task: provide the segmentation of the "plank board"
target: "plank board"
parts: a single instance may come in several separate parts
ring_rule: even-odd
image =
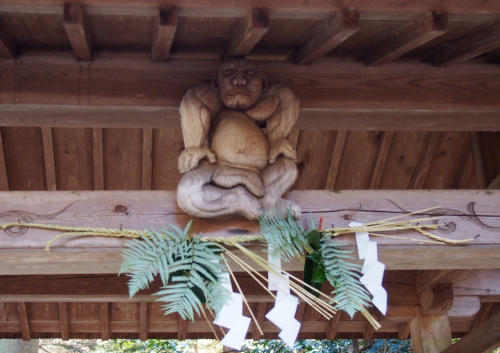
[[[454,239],[465,239],[479,235],[472,244],[458,247],[384,237],[377,238],[380,261],[386,264],[388,269],[451,269],[500,268],[500,263],[498,234],[500,230],[500,198],[496,197],[496,191],[387,191],[294,191],[287,197],[302,206],[303,216],[299,223],[307,227],[309,211],[317,222],[323,216],[325,226],[345,226],[352,220],[366,222],[379,220],[440,205],[444,208],[426,214],[446,214],[440,223],[444,233],[436,233]],[[0,213],[2,222],[16,222],[20,219],[31,222],[73,226],[143,229],[152,227],[158,230],[171,223],[183,227],[190,218],[177,207],[174,192],[162,191],[147,191],[85,192],[8,192],[0,193]],[[0,274],[116,273],[122,260],[120,253],[125,240],[100,238],[77,238],[69,237],[59,240],[53,245],[51,253],[43,252],[47,242],[58,233],[33,229],[25,230],[14,229],[0,235]],[[257,222],[238,219],[224,221],[196,219],[194,232],[210,236],[233,236],[237,234],[259,234]],[[355,245],[353,237],[347,235],[338,240],[352,249]],[[398,236],[415,238],[424,241],[428,239],[411,232],[402,232]],[[300,262],[286,263],[285,268],[302,270]]]

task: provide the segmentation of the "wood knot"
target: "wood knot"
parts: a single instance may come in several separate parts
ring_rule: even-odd
[[[346,220],[352,220],[352,215],[348,214],[346,214],[342,217]]]
[[[127,211],[127,207],[123,205],[116,205],[114,209],[115,212],[119,213],[123,213]]]

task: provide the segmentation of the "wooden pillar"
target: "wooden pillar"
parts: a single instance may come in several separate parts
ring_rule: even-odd
[[[446,314],[439,316],[423,316],[421,307],[416,307],[416,317],[410,324],[410,331],[412,342],[413,353],[440,353],[450,346],[452,343],[451,333],[448,315]]]

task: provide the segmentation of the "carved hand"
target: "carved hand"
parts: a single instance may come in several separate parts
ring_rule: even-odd
[[[209,149],[201,147],[189,147],[182,151],[179,157],[178,162],[178,166],[180,173],[185,173],[196,168],[200,160],[206,158],[212,163],[216,163],[216,157],[214,153]]]
[[[288,140],[288,139],[283,138],[270,142],[270,148],[269,163],[274,164],[278,156],[282,154],[286,157],[296,161],[296,152]]]

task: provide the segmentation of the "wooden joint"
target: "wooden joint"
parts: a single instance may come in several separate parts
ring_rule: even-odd
[[[174,38],[177,27],[177,10],[176,6],[166,6],[160,6],[158,13],[158,21],[151,52],[151,57],[153,62],[165,62],[167,61]]]
[[[64,19],[63,21],[66,32],[70,41],[77,60],[82,61],[91,61],[93,54],[90,33],[87,26],[87,23],[84,11],[84,5],[80,3],[64,3]]]
[[[419,296],[419,298],[422,308],[423,315],[428,316],[438,316],[446,314],[450,310],[453,305],[453,289],[452,284],[446,283],[437,283],[439,284],[434,284],[426,288]]]

